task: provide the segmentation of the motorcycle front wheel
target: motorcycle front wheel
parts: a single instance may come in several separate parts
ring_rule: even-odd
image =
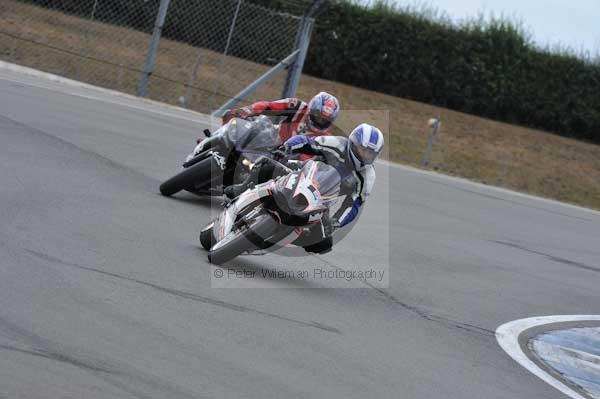
[[[222,175],[222,171],[216,164],[213,157],[210,156],[191,166],[182,170],[181,172],[167,180],[160,185],[160,193],[165,196],[170,196],[184,189],[189,189],[193,191],[195,187],[206,186],[210,186],[210,183],[218,178]]]
[[[268,213],[264,213],[253,220],[250,224],[232,231],[220,241],[213,245],[209,252],[208,257],[209,262],[215,264],[221,264],[230,260],[247,251],[255,250],[259,248],[264,249],[275,244],[293,231],[294,227],[282,225],[278,222]]]

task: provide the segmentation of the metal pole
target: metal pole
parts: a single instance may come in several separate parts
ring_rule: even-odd
[[[213,116],[220,117],[229,109],[235,105],[235,104],[249,95],[256,90],[256,88],[273,77],[278,72],[290,66],[291,63],[295,62],[297,56],[299,56],[299,50],[296,50],[248,86],[235,96],[212,113]]]
[[[220,74],[224,61],[224,60],[228,53],[234,30],[239,12],[242,0],[238,0],[237,6],[236,7],[230,28],[224,52],[221,57],[217,69],[217,75],[215,79],[215,84],[214,84],[212,97],[210,103],[210,109],[212,109],[212,104],[217,93],[220,81]]]
[[[98,0],[95,0],[94,2],[92,11],[91,16],[91,21],[94,21],[95,15],[97,8],[98,4]]]
[[[441,125],[441,120],[439,114],[436,118],[430,119],[428,124],[432,128],[429,136],[428,143],[423,163],[425,167],[429,166],[431,159],[432,148],[435,142],[436,137],[438,130]]]
[[[193,84],[196,79],[198,69],[202,61],[202,55],[200,49],[197,57],[192,68],[192,72],[188,81],[186,92],[183,101],[183,106],[187,109],[191,98]]]
[[[314,21],[312,18],[304,18],[301,24],[301,31],[299,37],[299,44],[298,46],[299,54],[295,62],[288,69],[288,74],[282,95],[283,98],[293,97],[295,95],[301,76],[309,45]]]
[[[294,44],[294,49],[299,51],[301,40],[305,30],[306,20],[306,16],[303,16],[300,20],[298,27]],[[288,71],[284,85],[281,97],[286,98],[292,97],[294,93],[291,93],[290,86],[293,69],[293,64],[288,69]]]
[[[160,39],[162,31],[165,21],[170,1],[171,0],[161,0],[155,24],[151,43],[140,79],[138,86],[137,95],[141,97],[145,97],[147,92],[147,88],[150,77],[153,72]]]
[[[89,45],[89,36],[91,24],[86,24],[86,27],[84,33],[84,38],[86,49],[89,53],[90,48]],[[92,10],[90,17],[90,22],[94,22],[95,16],[97,9],[98,4],[98,0],[95,0],[93,5]]]
[[[310,17],[314,17],[319,8],[324,4],[326,0],[314,0],[313,2],[307,11],[306,10],[305,16]]]
[[[312,18],[324,2],[326,0],[313,0],[311,5],[304,14],[301,20],[297,35],[296,36],[294,48],[300,50],[300,54],[295,63],[288,69],[288,73],[282,94],[282,98],[287,98],[292,97],[295,95],[303,68],[310,41],[314,19]]]

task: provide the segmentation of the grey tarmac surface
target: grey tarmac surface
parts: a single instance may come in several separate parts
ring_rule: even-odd
[[[0,70],[0,398],[366,398],[561,398],[565,397],[515,363],[497,344],[493,333],[500,324],[524,317],[557,314],[597,314],[600,310],[600,214],[395,166],[382,173],[358,226],[326,257],[294,258],[293,262],[343,268],[350,261],[390,263],[389,289],[308,289],[319,284],[298,280],[296,289],[211,289],[211,267],[196,238],[200,228],[210,218],[210,201],[183,194],[170,199],[158,195],[158,183],[172,175],[208,119],[83,88],[72,87]],[[280,257],[270,255],[243,259],[246,266],[277,268]],[[377,251],[377,242],[387,242],[389,251]],[[384,224],[391,221],[388,237]]]

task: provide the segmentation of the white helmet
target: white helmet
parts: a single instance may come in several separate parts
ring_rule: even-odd
[[[384,147],[384,137],[381,131],[377,128],[371,125],[365,123],[356,127],[350,134],[347,147],[348,155],[356,169],[373,163]]]

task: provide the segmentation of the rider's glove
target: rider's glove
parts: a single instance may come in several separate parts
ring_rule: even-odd
[[[286,141],[283,146],[285,147],[287,153],[288,152],[289,153],[295,150],[299,150],[303,148],[303,147],[312,143],[311,139],[307,136],[303,135],[295,135]]]
[[[270,152],[272,153],[274,161],[280,161],[288,156],[289,154],[287,151],[285,146],[281,146],[276,149]]]
[[[273,160],[277,161],[278,162],[285,158],[289,155],[286,151],[278,149],[271,151],[271,153],[273,156]]]

